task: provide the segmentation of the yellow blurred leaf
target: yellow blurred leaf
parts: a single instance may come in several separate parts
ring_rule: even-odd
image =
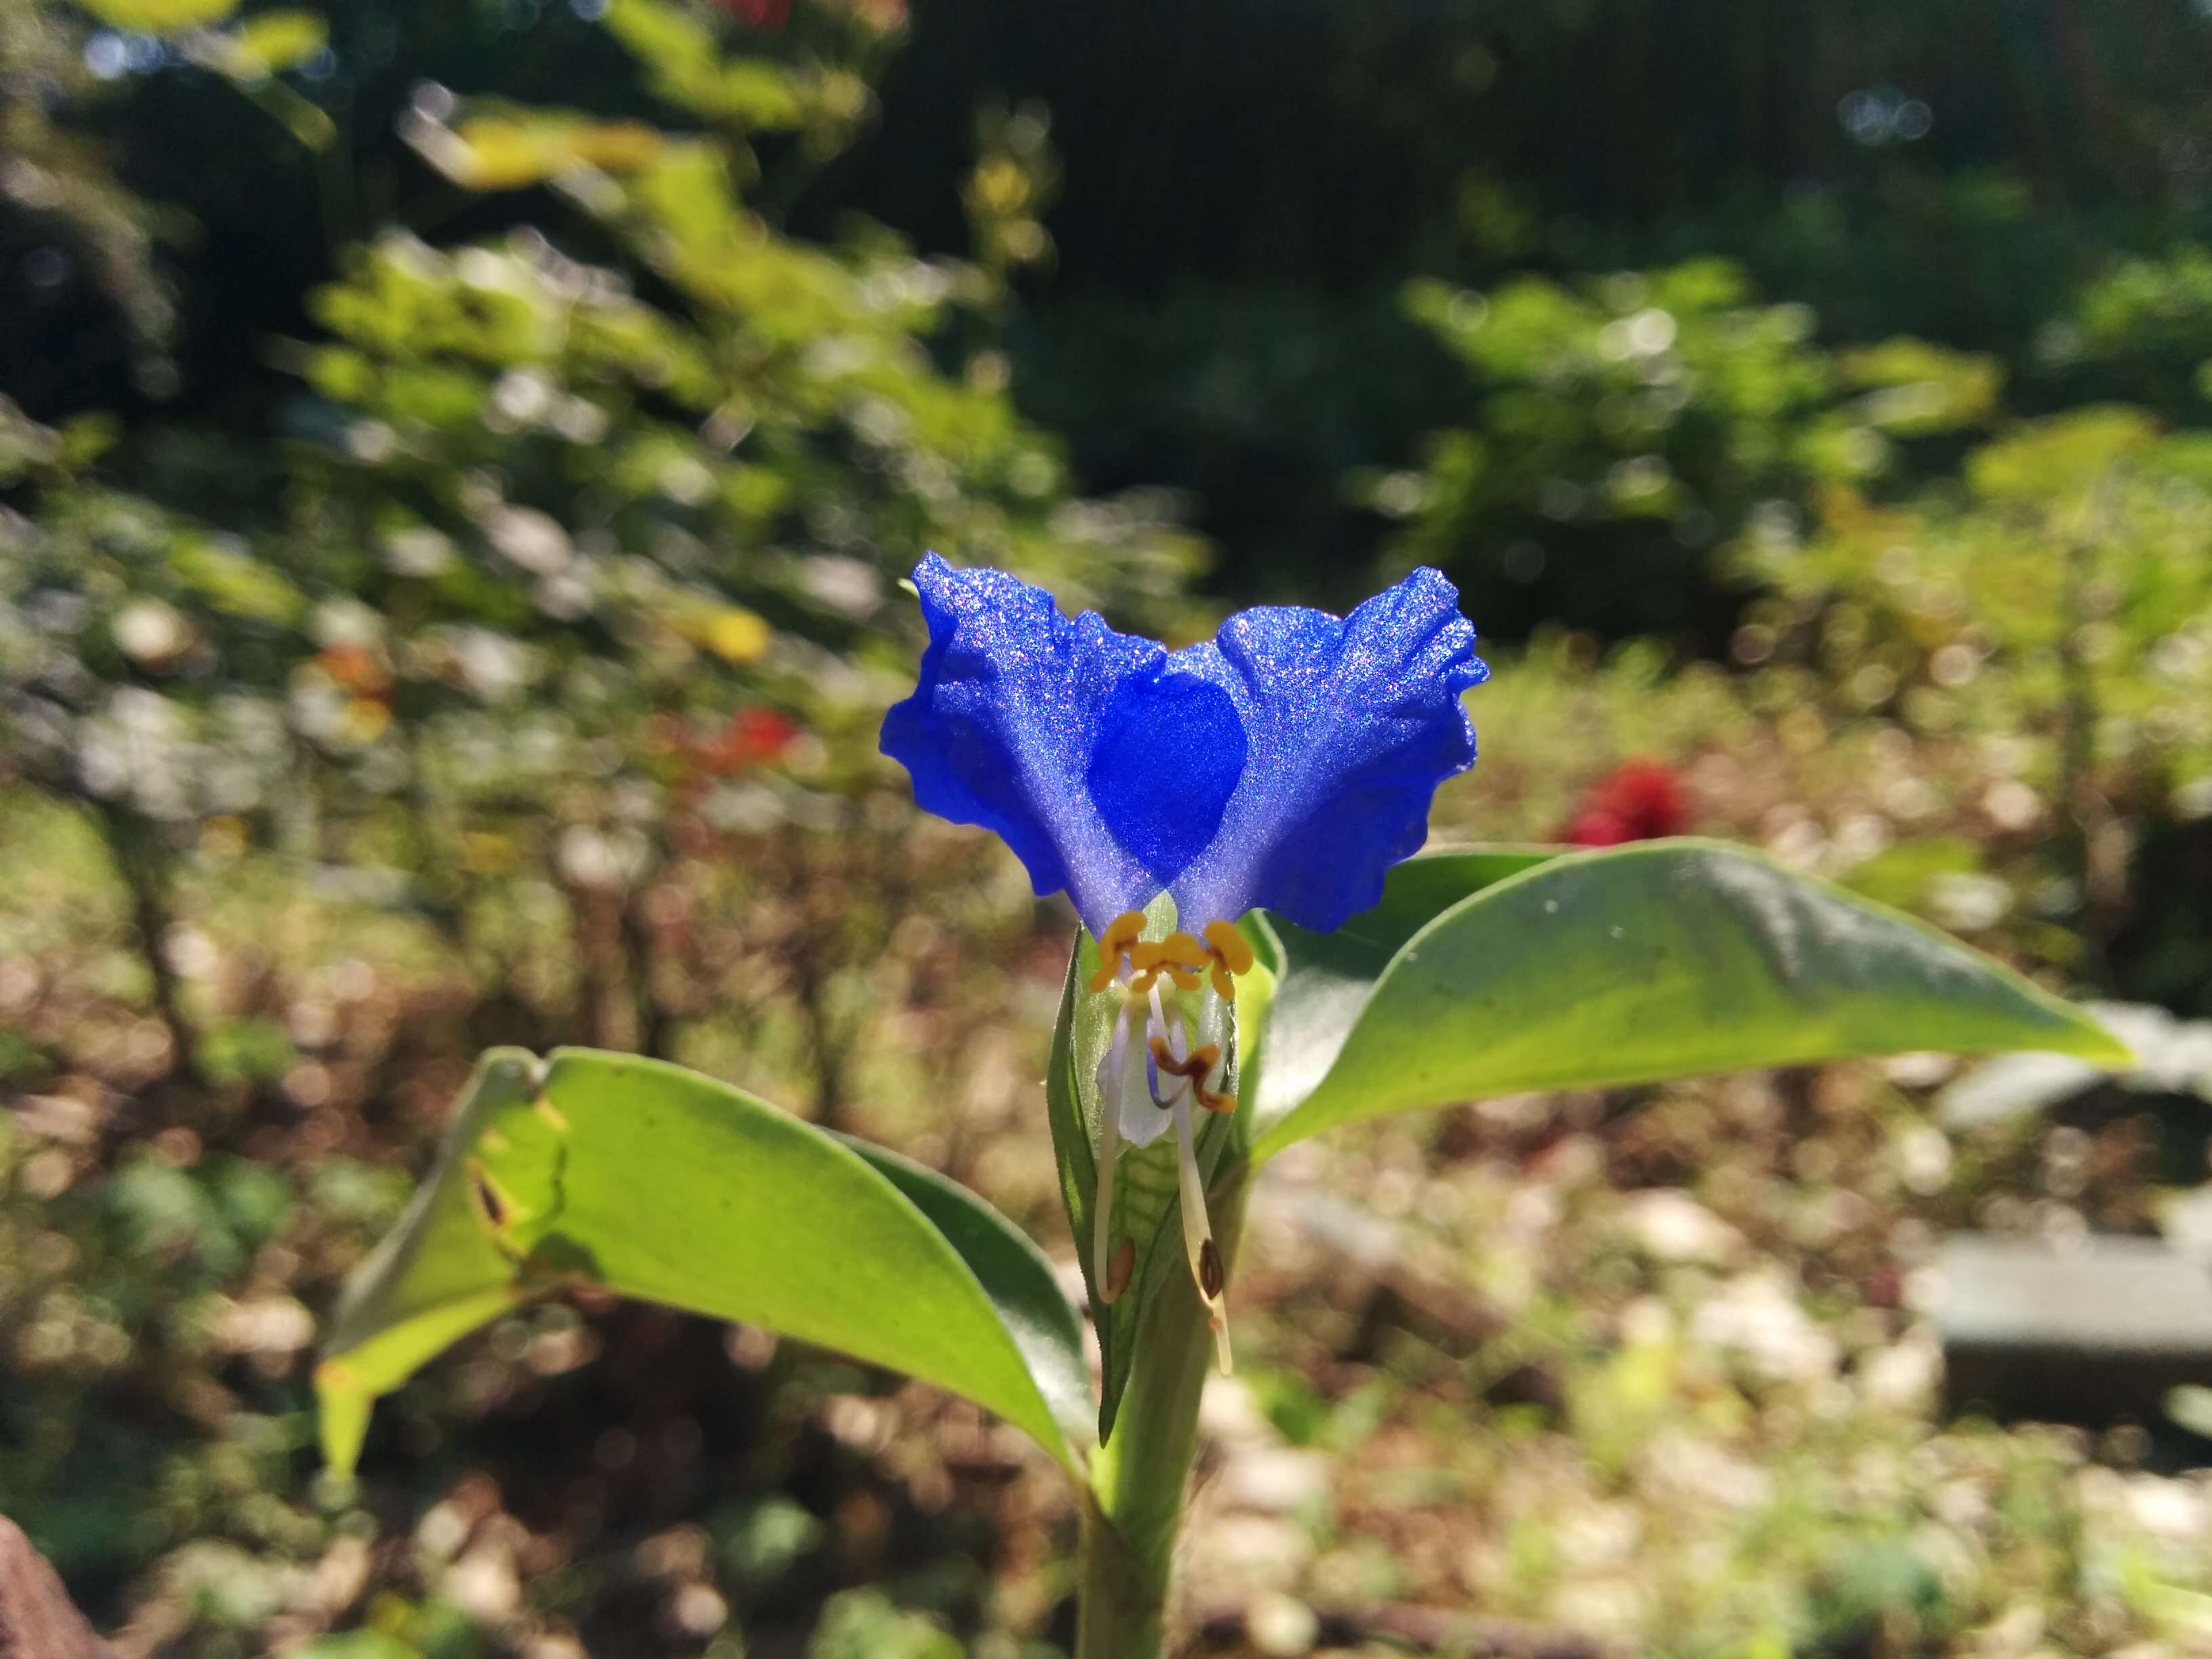
[[[1955,352],[1914,338],[1899,337],[1870,347],[1839,354],[1837,365],[1848,382],[1868,389],[1858,407],[1867,423],[1893,436],[1911,437],[1943,432],[1986,421],[1995,411],[2002,381],[2002,369],[1995,359],[1985,356]]]
[[[361,697],[348,703],[344,722],[347,735],[356,743],[366,745],[375,743],[387,732],[392,724],[391,709],[382,702]]]
[[[216,611],[231,616],[281,626],[295,623],[307,607],[306,598],[282,573],[239,548],[201,534],[179,536],[167,555],[170,571],[176,578],[198,592]]]
[[[477,874],[501,875],[511,872],[520,863],[520,853],[514,843],[506,836],[485,831],[471,831],[463,836],[464,859],[469,869]]]
[[[2087,406],[2023,426],[1976,451],[1966,461],[1966,477],[1978,494],[1994,499],[2049,501],[2087,492],[2152,447],[2160,435],[2155,418],[2143,410],[2121,406]]]
[[[638,122],[615,122],[587,125],[576,130],[568,140],[569,153],[580,161],[608,172],[623,173],[637,171],[655,161],[665,148],[665,139],[658,131]]]
[[[218,860],[235,858],[244,852],[247,845],[247,835],[244,822],[234,815],[222,815],[207,821],[200,833],[199,849],[204,856]]]
[[[289,9],[261,13],[244,21],[230,37],[233,55],[245,74],[266,76],[296,67],[327,46],[329,26],[321,16],[306,10]]]
[[[611,173],[633,173],[653,162],[668,148],[665,136],[647,125],[628,121],[594,123],[560,118],[489,116],[467,119],[449,135],[454,143],[424,149],[424,154],[458,183],[478,191],[514,189],[536,184],[580,167]]]
[[[993,215],[1011,215],[1029,205],[1030,183],[1018,165],[1006,157],[994,157],[979,165],[973,176],[971,189],[972,200],[982,210]]]
[[[719,611],[708,618],[701,630],[701,643],[731,664],[743,664],[756,660],[766,652],[771,637],[768,625],[759,616],[740,607],[732,606]]]
[[[240,0],[78,0],[83,9],[102,22],[117,29],[158,34],[173,33],[217,23],[236,11]]]

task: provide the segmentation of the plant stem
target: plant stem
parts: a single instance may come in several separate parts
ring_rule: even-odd
[[[1215,1351],[1206,1309],[1188,1274],[1178,1271],[1158,1288],[1136,1333],[1133,1362],[1110,1438],[1094,1461],[1091,1490],[1085,1495],[1079,1565],[1079,1620],[1076,1659],[1158,1659],[1163,1649],[1170,1578],[1195,1446],[1200,1400]],[[1218,1170],[1207,1196],[1215,1240],[1231,1268],[1241,1231],[1249,1170],[1240,1162]]]
[[[195,1030],[184,1012],[182,988],[163,948],[173,897],[173,857],[157,825],[124,808],[104,804],[97,808],[100,824],[110,855],[128,896],[131,926],[149,976],[155,1014],[167,1030],[172,1047],[173,1075],[198,1088],[206,1085],[198,1066]]]

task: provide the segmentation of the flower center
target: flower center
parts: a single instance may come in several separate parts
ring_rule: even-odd
[[[1231,1369],[1224,1260],[1212,1232],[1192,1122],[1193,1108],[1232,1116],[1238,1107],[1235,1095],[1213,1085],[1234,1021],[1235,977],[1255,966],[1255,956],[1235,924],[1217,919],[1205,925],[1203,938],[1182,930],[1154,941],[1141,938],[1146,917],[1130,910],[1115,917],[1098,937],[1099,963],[1087,984],[1094,994],[1118,989],[1121,1002],[1108,1054],[1099,1066],[1099,1140],[1092,1206],[1092,1277],[1101,1304],[1111,1304],[1126,1291],[1134,1265],[1134,1243],[1117,1232],[1114,1202],[1125,1106],[1148,1097],[1175,1136],[1182,1230],[1188,1264],[1214,1332],[1218,1361],[1224,1373]],[[1212,991],[1198,998],[1198,1042],[1192,1043],[1182,1006],[1170,1011],[1161,996],[1164,976],[1181,992]],[[1129,1132],[1139,1145],[1150,1145],[1155,1130],[1137,1127]]]
[[[1217,996],[1233,1005],[1235,998],[1234,977],[1249,971],[1256,961],[1252,949],[1236,924],[1218,919],[1206,923],[1203,939],[1181,930],[1161,940],[1148,941],[1140,938],[1146,921],[1143,913],[1131,910],[1118,915],[1098,938],[1099,965],[1087,983],[1091,994],[1103,994],[1116,981],[1125,958],[1133,976],[1129,989],[1139,997],[1149,993],[1164,975],[1178,991],[1196,990],[1200,972],[1206,973]]]

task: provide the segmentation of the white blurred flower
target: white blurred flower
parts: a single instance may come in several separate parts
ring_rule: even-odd
[[[1792,1288],[1778,1272],[1764,1268],[1735,1279],[1698,1309],[1691,1325],[1693,1340],[1736,1357],[1770,1381],[1809,1382],[1832,1375],[1841,1360],[1837,1341],[1802,1311]]]
[[[179,611],[161,600],[139,599],[125,605],[112,620],[111,633],[118,648],[137,661],[151,666],[173,660],[189,648],[192,640],[191,626]]]
[[[446,568],[455,556],[453,544],[444,534],[426,526],[392,532],[384,538],[383,547],[386,566],[397,574],[418,578],[433,577]]]
[[[568,532],[551,516],[537,509],[501,504],[485,514],[481,523],[487,539],[498,553],[533,574],[550,575],[566,568],[574,553]]]

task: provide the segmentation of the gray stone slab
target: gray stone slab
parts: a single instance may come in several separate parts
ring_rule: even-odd
[[[2212,1269],[2152,1238],[2094,1237],[2060,1248],[2017,1238],[1968,1234],[1946,1239],[1938,1258],[1935,1317],[1946,1356],[1946,1398],[1951,1408],[2095,1425],[2127,1418],[2156,1420],[2166,1391],[2183,1383],[2212,1383]]]

